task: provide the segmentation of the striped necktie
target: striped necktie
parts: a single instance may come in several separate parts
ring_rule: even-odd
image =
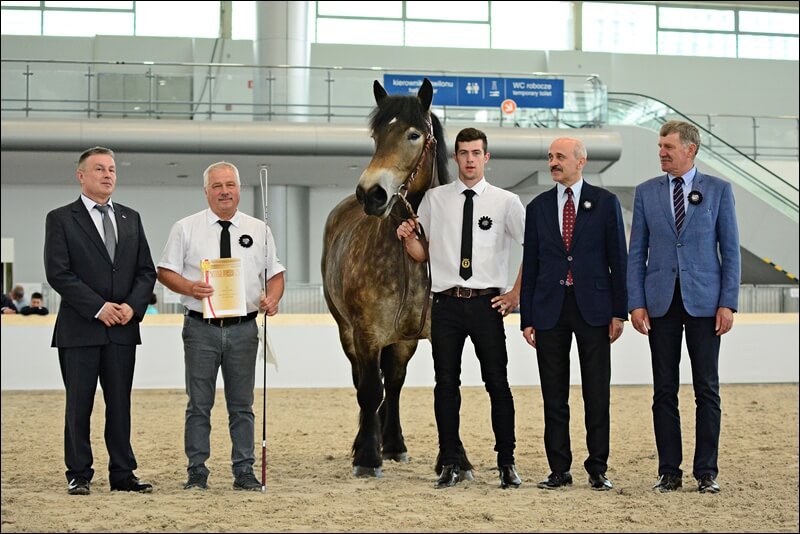
[[[685,210],[683,190],[683,178],[681,177],[674,178],[673,198],[675,222],[676,229],[678,234],[681,232],[682,226],[685,219]]]

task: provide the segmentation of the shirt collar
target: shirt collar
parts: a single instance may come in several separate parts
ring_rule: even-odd
[[[87,210],[91,213],[91,211],[98,203],[81,193],[80,197],[83,203]],[[114,207],[110,198],[106,205],[110,208],[112,213],[115,211]]]
[[[573,198],[576,202],[580,197],[580,195],[584,181],[582,177],[577,182],[571,186],[573,194]],[[565,196],[566,186],[560,183],[556,184],[557,189],[557,193],[559,198]]]
[[[696,166],[693,166],[689,171],[682,176],[685,186],[691,189],[692,184],[697,172]],[[670,185],[676,176],[675,175],[667,174],[670,183]]]
[[[488,185],[488,183],[483,176],[480,181],[474,185],[471,189],[479,196],[483,193]],[[457,191],[459,195],[463,193],[468,188],[460,179],[455,182]]]
[[[209,226],[216,224],[220,219],[209,207],[206,211],[206,219]],[[240,225],[240,213],[237,208],[235,215],[229,220],[237,229]]]

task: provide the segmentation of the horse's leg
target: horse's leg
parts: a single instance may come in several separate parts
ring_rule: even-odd
[[[379,412],[382,432],[382,456],[384,460],[392,460],[400,462],[408,462],[408,456],[402,432],[399,403],[401,390],[406,377],[407,366],[417,347],[417,340],[402,341],[383,349],[381,355],[381,368],[384,378],[385,396]]]
[[[356,352],[360,363],[358,367],[360,371],[357,386],[357,398],[360,408],[359,430],[353,445],[353,475],[358,476],[381,476],[382,459],[380,453],[380,423],[378,417],[378,409],[383,396],[383,387],[380,374],[378,350],[367,351],[357,342]]]

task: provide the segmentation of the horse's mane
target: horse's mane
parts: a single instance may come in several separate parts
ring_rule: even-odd
[[[423,132],[427,130],[426,121],[427,117],[416,96],[390,95],[383,99],[379,105],[374,108],[369,117],[370,130],[374,132],[387,126],[392,119],[399,117],[404,121]],[[430,114],[434,137],[436,141],[436,159],[438,182],[431,186],[442,185],[450,182],[450,177],[448,167],[449,158],[443,128],[438,118],[434,113]]]

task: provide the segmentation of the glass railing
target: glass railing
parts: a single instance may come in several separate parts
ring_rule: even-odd
[[[792,160],[797,161],[800,157],[800,148],[798,130],[798,116],[758,116],[734,114],[706,114],[687,113],[696,123],[702,125],[710,132],[723,139],[754,160]],[[720,151],[725,154],[725,146],[720,146]]]
[[[797,185],[791,183],[760,164],[755,160],[690,117],[651,97],[641,94],[609,92],[608,125],[634,125],[648,128],[657,132],[665,121],[676,119],[691,122],[697,126],[701,134],[701,147],[697,159],[725,172],[726,177],[766,202],[775,209],[786,215],[794,222],[798,222],[798,205],[800,198]]]
[[[600,127],[606,122],[607,89],[597,75],[528,72],[498,73],[415,69],[411,71],[399,69],[326,67],[263,66],[243,64],[68,61],[2,59],[2,117],[7,118],[29,117],[136,118],[238,121],[267,120],[313,122],[351,122],[363,124],[374,105],[372,82],[388,73],[427,76],[475,76],[508,79],[514,78],[558,79],[564,81],[564,109],[519,109],[507,115],[497,108],[438,106],[434,96],[434,110],[443,123],[478,123],[508,127]]]

